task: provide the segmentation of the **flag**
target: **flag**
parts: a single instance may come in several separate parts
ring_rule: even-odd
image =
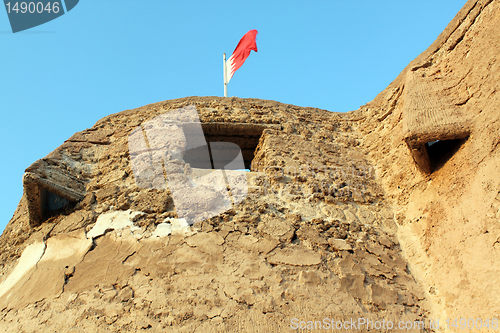
[[[247,32],[241,39],[238,44],[233,53],[226,63],[226,68],[225,68],[227,75],[227,80],[226,85],[230,80],[236,71],[241,67],[252,50],[257,52],[257,48],[256,41],[257,30],[254,29]]]

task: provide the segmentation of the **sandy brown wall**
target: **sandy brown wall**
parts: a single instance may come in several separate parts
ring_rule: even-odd
[[[500,52],[500,1],[469,1],[434,44],[407,67],[396,80],[373,101],[352,114],[352,119],[358,123],[360,131],[366,136],[364,141],[383,184],[388,198],[392,199],[399,229],[399,237],[412,271],[423,284],[432,302],[434,315],[443,318],[491,318],[500,316],[500,211],[500,152],[499,148],[500,136],[500,65],[498,59]],[[405,80],[409,71],[417,72],[426,77],[426,85],[441,85],[438,97],[449,98],[447,107],[453,107],[463,113],[467,124],[471,129],[471,134],[465,142],[449,153],[449,159],[437,166],[430,175],[418,169],[403,138],[403,126],[406,94],[411,94]]]

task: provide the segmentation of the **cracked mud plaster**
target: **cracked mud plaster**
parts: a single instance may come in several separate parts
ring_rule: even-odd
[[[162,332],[221,331],[288,331],[291,318],[330,318],[334,320],[362,317],[372,321],[382,318],[411,321],[440,317],[488,318],[500,309],[498,240],[500,236],[498,194],[500,190],[498,136],[500,125],[498,118],[500,70],[497,60],[499,40],[500,1],[469,1],[440,37],[371,102],[355,111],[343,114],[254,99],[191,97],[157,103],[101,118],[92,129],[75,136],[51,154],[51,159],[69,155],[73,161],[94,166],[87,185],[87,196],[68,217],[72,230],[89,230],[96,216],[103,215],[95,230],[94,246],[80,259],[89,238],[73,234],[79,245],[68,246],[71,257],[53,258],[34,269],[27,259],[17,260],[25,246],[48,228],[29,228],[25,203],[20,206],[1,239],[2,279],[12,286],[0,300],[17,288],[18,278],[12,278],[16,262],[25,262],[14,276],[44,276],[57,296],[46,296],[38,301],[30,301],[21,288],[13,294],[28,304],[1,310],[0,330],[14,331],[63,332],[68,326],[80,331]],[[195,104],[202,123],[211,124],[206,130],[211,139],[231,140],[244,146],[246,156],[253,156],[247,197],[234,208],[191,226],[193,234],[173,233],[176,215],[170,191],[138,188],[127,156],[128,134],[136,127],[162,113]],[[404,108],[422,109],[426,104],[418,99],[421,93],[438,95],[434,105],[447,102],[447,110],[459,110],[451,119],[464,115],[471,126],[469,139],[445,162],[429,174],[420,172],[403,137]],[[246,143],[245,139],[249,124],[257,124],[258,132]],[[426,76],[411,78],[416,84],[405,85],[408,71]],[[59,226],[57,236],[67,234],[68,226]],[[46,223],[56,224],[67,219],[55,217]],[[420,81],[440,85],[421,87]],[[130,210],[144,212],[133,216]]]

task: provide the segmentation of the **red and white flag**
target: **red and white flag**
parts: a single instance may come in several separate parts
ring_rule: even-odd
[[[241,67],[252,50],[257,52],[257,48],[256,41],[257,30],[254,29],[247,32],[241,39],[238,44],[233,53],[226,63],[224,69],[226,72],[226,85],[230,80],[236,71]]]

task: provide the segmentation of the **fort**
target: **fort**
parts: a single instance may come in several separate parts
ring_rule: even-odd
[[[491,319],[500,317],[500,116],[500,61],[500,1],[469,0],[432,45],[408,65],[395,80],[372,101],[352,112],[338,113],[263,100],[215,97],[188,97],[165,101],[113,114],[98,121],[93,127],[75,134],[47,156],[28,167],[23,178],[24,196],[0,239],[0,328],[10,331],[69,332],[75,327],[82,331],[137,331],[149,329],[155,332],[230,331],[236,332],[289,331],[294,318],[328,319],[332,322],[363,318],[367,321],[418,322],[451,318],[472,318]],[[187,107],[196,110],[206,144],[227,142],[237,145],[243,166],[236,171],[246,179],[246,187],[231,187],[230,171],[224,172],[225,181],[212,195],[184,201],[197,208],[223,204],[227,190],[233,203],[218,213],[208,214],[191,225],[179,216],[183,208],[170,188],[141,184],[132,162],[129,136],[149,121]],[[175,174],[193,176],[211,174],[194,154],[178,164]],[[168,184],[167,163],[155,174]],[[240,200],[233,200],[237,193],[243,193]],[[210,149],[212,167],[216,162]]]

